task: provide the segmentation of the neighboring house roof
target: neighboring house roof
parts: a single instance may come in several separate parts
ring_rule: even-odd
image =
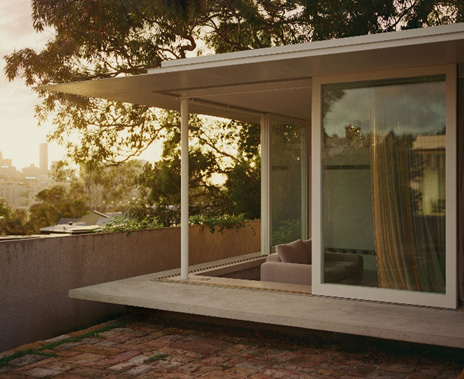
[[[102,218],[109,218],[109,216],[103,213],[93,210],[91,212],[79,219],[79,222],[83,222],[89,225],[97,225],[98,221]]]
[[[55,225],[47,227],[41,228],[40,232],[44,234],[58,233],[73,234],[77,234],[90,233],[100,229],[99,225],[84,225],[77,223],[78,224],[66,225]]]
[[[413,143],[412,150],[431,150],[446,149],[446,135],[425,135],[423,136],[418,136]]]
[[[268,113],[307,120],[311,119],[311,107],[305,106],[311,98],[311,78],[317,76],[456,63],[464,63],[464,23],[442,26],[330,40],[184,59],[163,62],[162,67],[150,70],[143,75],[44,86],[40,88],[54,91],[146,105],[168,109],[179,110],[179,97],[189,97],[189,112],[242,120],[259,122],[261,114]]]
[[[58,221],[58,225],[62,225],[76,222],[78,221],[78,218],[62,218]]]
[[[100,230],[101,225],[105,224],[115,217],[122,216],[121,212],[102,213],[94,210],[88,214],[79,219],[68,219],[64,218],[59,221],[57,225],[50,226],[41,228],[40,232],[44,234],[56,233],[77,234],[86,233],[90,233],[95,231]],[[65,220],[69,220],[68,222],[64,222]]]

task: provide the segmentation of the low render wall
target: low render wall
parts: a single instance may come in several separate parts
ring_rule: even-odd
[[[122,312],[124,308],[113,305],[70,299],[67,291],[71,289],[180,267],[180,228],[165,228],[156,230],[56,237],[7,241],[0,242],[0,352],[34,341],[51,338],[94,323],[108,317],[112,314]],[[192,265],[254,252],[260,251],[260,221],[252,221],[242,228],[211,234],[208,227],[190,226],[190,261]]]

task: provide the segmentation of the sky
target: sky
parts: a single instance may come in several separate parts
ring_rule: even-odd
[[[51,121],[47,124],[39,126],[34,114],[35,105],[39,103],[39,99],[31,89],[25,86],[23,80],[16,80],[8,83],[4,73],[5,61],[3,57],[23,48],[27,47],[39,51],[53,35],[51,31],[36,33],[32,27],[31,8],[30,0],[0,0],[0,150],[4,158],[13,160],[13,165],[19,170],[32,164],[39,166],[39,145],[47,141],[47,134],[53,129]],[[66,150],[52,141],[48,146],[49,168],[52,161],[64,159]],[[159,158],[159,147],[152,146],[139,158],[152,161]]]
[[[4,158],[13,159],[13,164],[19,170],[32,164],[39,165],[39,144],[45,142],[47,134],[51,129],[51,124],[39,127],[34,115],[34,109],[39,100],[32,90],[26,87],[22,80],[16,80],[8,83],[4,73],[5,61],[3,57],[17,50],[27,47],[40,50],[51,37],[50,32],[36,33],[32,27],[30,0],[19,0],[9,1],[1,0],[0,5],[0,150]],[[64,150],[52,142],[49,146],[49,163],[63,158],[65,154]]]

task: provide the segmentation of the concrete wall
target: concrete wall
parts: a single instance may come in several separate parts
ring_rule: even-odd
[[[0,242],[0,352],[33,341],[50,338],[96,322],[114,313],[122,312],[123,308],[111,305],[72,299],[68,298],[68,290],[86,286],[180,267],[180,228],[166,228],[164,229],[126,233],[93,234],[74,236],[8,241]],[[190,263],[195,264],[260,251],[260,221],[253,221],[243,228],[211,234],[208,228],[193,225],[190,229]]]

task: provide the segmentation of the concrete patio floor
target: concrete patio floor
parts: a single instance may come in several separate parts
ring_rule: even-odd
[[[297,286],[281,287],[285,292],[277,291],[274,284],[256,281],[244,281],[232,279],[192,276],[189,282],[177,281],[178,269],[165,272],[148,275],[71,290],[69,294],[72,298],[118,304],[142,308],[250,322],[372,337],[464,349],[464,311],[428,308],[422,307],[313,296],[308,293],[308,287]],[[196,272],[207,266],[201,265],[192,267],[192,271]]]
[[[252,379],[279,378],[336,378],[345,379],[364,378],[429,379],[464,378],[463,357],[458,355],[449,355],[449,349],[443,348],[428,349],[415,347],[407,349],[393,344],[374,342],[363,346],[351,345],[348,350],[341,345],[325,343],[311,338],[299,338],[279,333],[250,329],[205,325],[190,322],[162,319],[131,314],[118,319],[84,330],[23,346],[0,355],[0,378],[98,378],[102,377],[147,378],[248,378]]]

